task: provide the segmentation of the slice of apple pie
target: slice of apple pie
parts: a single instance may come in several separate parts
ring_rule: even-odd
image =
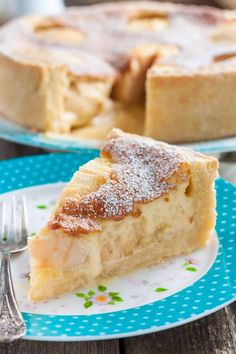
[[[173,146],[135,135],[126,134],[119,130],[113,129],[101,151],[100,157],[90,161],[79,168],[62,192],[55,209],[47,225],[41,229],[37,235],[29,239],[29,249],[31,269],[30,298],[35,301],[50,298],[80,287],[86,287],[99,280],[104,278],[129,272],[138,268],[162,262],[165,258],[189,252],[205,245],[208,241],[215,224],[215,194],[214,185],[218,164],[216,159],[187,149]]]

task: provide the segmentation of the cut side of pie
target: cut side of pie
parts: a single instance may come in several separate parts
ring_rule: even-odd
[[[30,291],[29,296],[34,301],[52,298],[75,289],[86,287],[102,279],[126,273],[142,267],[159,263],[170,257],[190,252],[205,245],[208,241],[215,224],[215,198],[214,181],[217,175],[218,163],[216,159],[187,149],[169,145],[144,137],[124,133],[113,128],[101,152],[100,157],[90,161],[79,168],[62,192],[48,223],[33,237],[29,239],[29,251],[31,270]]]

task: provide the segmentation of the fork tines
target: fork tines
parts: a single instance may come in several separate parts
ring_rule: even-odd
[[[7,202],[1,202],[0,205],[0,233],[1,231],[0,240],[1,243],[10,243],[14,242],[19,243],[27,240],[28,232],[26,202],[25,196],[23,196],[18,200],[16,202],[16,197],[13,195],[10,202],[10,207],[8,208]]]

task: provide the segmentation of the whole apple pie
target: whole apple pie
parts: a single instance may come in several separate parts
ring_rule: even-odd
[[[236,134],[236,12],[204,7],[178,5],[143,1],[101,4],[68,9],[64,13],[54,16],[30,16],[17,19],[5,25],[0,32],[0,112],[7,118],[33,130],[58,133],[72,133],[76,131],[78,136],[85,138],[104,139],[110,129],[115,126],[129,132],[137,133],[168,142],[186,142],[232,136]]]

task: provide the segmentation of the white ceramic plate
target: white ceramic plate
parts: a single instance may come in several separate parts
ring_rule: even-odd
[[[191,321],[215,311],[235,299],[236,295],[236,277],[234,264],[236,260],[236,187],[220,179],[216,182],[218,207],[217,234],[213,233],[209,246],[185,256],[175,257],[163,264],[146,268],[102,283],[88,289],[79,289],[56,299],[39,303],[31,303],[27,299],[29,269],[27,252],[12,257],[12,270],[17,299],[27,325],[26,339],[65,341],[75,341],[102,339],[129,336],[158,331],[176,326]],[[65,181],[69,180],[76,167],[92,157],[91,153],[80,155],[75,154],[54,154],[30,157],[0,162],[1,181],[0,186],[0,199],[8,203],[13,193],[18,200],[22,195],[26,195],[29,218],[30,235],[34,233],[46,222]]]

